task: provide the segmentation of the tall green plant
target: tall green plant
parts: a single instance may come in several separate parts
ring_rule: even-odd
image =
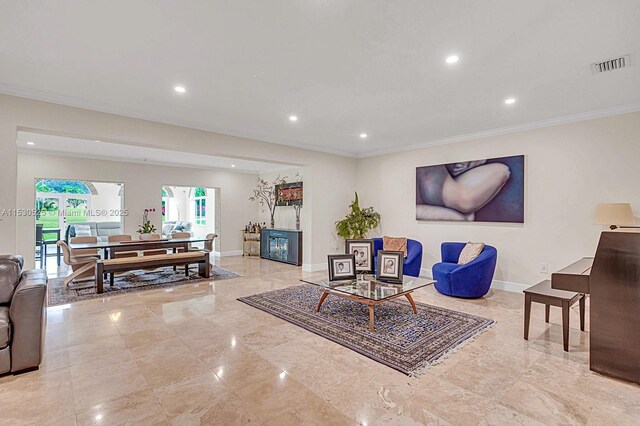
[[[336,230],[338,235],[346,239],[353,238],[365,238],[368,233],[373,229],[379,226],[381,217],[379,213],[375,212],[372,207],[360,208],[359,203],[358,195],[356,191],[354,201],[350,204],[351,212],[343,219],[337,222],[336,223]]]

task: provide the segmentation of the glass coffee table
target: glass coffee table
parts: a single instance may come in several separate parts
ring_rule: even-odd
[[[319,312],[324,301],[330,294],[368,305],[369,309],[370,326],[370,330],[374,332],[374,309],[375,305],[403,296],[407,298],[415,314],[417,313],[416,306],[411,294],[415,290],[436,283],[433,280],[408,276],[403,276],[403,283],[391,283],[377,280],[374,275],[364,275],[352,280],[336,281],[330,281],[327,279],[301,279],[300,281],[323,288],[323,292],[317,305],[316,311]]]

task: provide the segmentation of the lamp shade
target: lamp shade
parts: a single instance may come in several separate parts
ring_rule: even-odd
[[[631,207],[629,203],[606,203],[604,204],[598,204],[596,208],[595,217],[595,224],[625,226],[635,225],[635,219]]]

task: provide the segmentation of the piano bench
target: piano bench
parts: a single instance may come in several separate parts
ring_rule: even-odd
[[[562,308],[563,336],[564,350],[568,352],[569,332],[569,324],[570,308],[577,302],[579,302],[580,316],[580,329],[584,332],[585,314],[585,294],[553,289],[550,280],[545,280],[525,290],[524,323],[524,339],[528,340],[531,306],[532,302],[545,304],[545,322],[549,323],[550,306],[557,306]]]

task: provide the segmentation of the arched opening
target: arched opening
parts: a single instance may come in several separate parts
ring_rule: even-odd
[[[123,193],[124,187],[123,183],[101,182],[94,182],[83,180],[57,179],[45,179],[39,178],[34,181],[35,197],[35,214],[36,258],[43,267],[47,266],[46,257],[55,256],[59,258],[59,254],[54,245],[56,241],[66,239],[69,228],[73,224],[73,230],[80,229],[88,235],[99,237],[104,237],[102,229],[123,229]]]

